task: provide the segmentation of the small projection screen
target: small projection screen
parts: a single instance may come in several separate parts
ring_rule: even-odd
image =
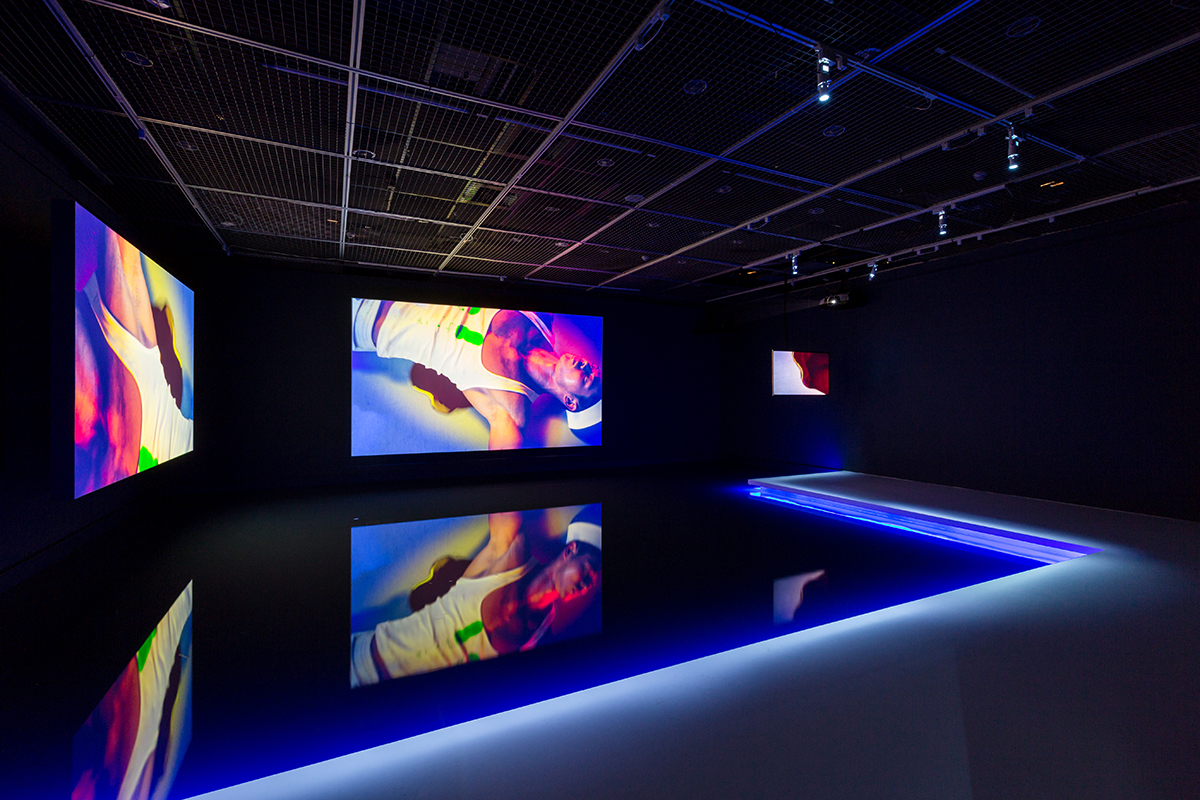
[[[134,655],[73,738],[72,755],[72,800],[100,800],[104,798],[166,798],[191,739],[192,705],[192,586],[190,582]]]
[[[351,456],[365,456],[531,448],[601,445],[602,381],[602,317],[364,299],[352,299]]]
[[[74,497],[78,497],[193,450],[193,330],[194,292],[79,205],[75,206],[74,233]]]
[[[829,355],[825,353],[782,351],[773,351],[773,395],[829,395]]]
[[[356,527],[351,530],[351,688],[532,650],[555,642],[601,631],[602,553],[600,504],[592,504]]]

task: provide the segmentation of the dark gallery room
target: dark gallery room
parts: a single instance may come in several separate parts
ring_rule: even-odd
[[[1200,0],[1009,3],[998,0],[563,0],[26,0],[0,5],[0,233],[4,240],[0,553],[0,795],[6,798],[275,800],[508,798],[1167,799],[1200,796],[1200,116]]]

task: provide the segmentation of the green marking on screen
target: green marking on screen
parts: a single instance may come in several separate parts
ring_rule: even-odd
[[[138,462],[138,473],[158,465],[158,461],[145,446],[142,446],[139,453]]]
[[[470,662],[480,661],[481,659],[479,655],[475,653],[469,653],[466,659]]]
[[[136,656],[138,667],[138,672],[142,671],[147,660],[152,643],[158,630],[156,628],[149,636],[137,652]]]
[[[483,625],[482,621],[477,621],[455,632],[455,637],[458,643],[462,644],[474,636],[480,634],[483,630]]]
[[[482,333],[470,330],[463,325],[459,325],[456,331],[455,338],[463,340],[470,344],[478,346],[482,346],[484,337]]]
[[[468,315],[473,315],[477,314],[481,311],[481,307],[472,307],[468,309]]]

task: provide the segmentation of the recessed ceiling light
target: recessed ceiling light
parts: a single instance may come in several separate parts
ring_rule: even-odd
[[[724,185],[717,188],[716,192],[720,194],[724,194],[729,193],[732,189],[732,185]]]
[[[1011,24],[1006,31],[1007,36],[1013,38],[1024,36],[1031,33],[1039,27],[1041,20],[1035,16],[1028,16],[1019,19]]]
[[[644,200],[644,196],[639,194],[632,194],[625,196],[624,201],[631,203],[636,203],[640,202]]]
[[[731,244],[738,245],[743,244],[743,240],[739,239],[735,239],[731,240]]]
[[[837,124],[826,127],[823,131],[823,135],[827,137],[835,137],[840,135],[845,132],[845,127]]]
[[[556,241],[554,244],[555,247],[564,248],[569,247],[572,243],[568,241]]]
[[[147,3],[152,6],[161,10],[169,10],[171,7],[169,0],[146,0]]]
[[[696,95],[704,92],[708,87],[707,82],[701,79],[693,79],[685,84],[683,88],[684,92],[690,95]]]
[[[973,176],[976,181],[981,181],[985,179],[987,175],[987,172],[983,170],[978,170],[980,171],[975,172]]]
[[[226,220],[221,221],[217,224],[221,227],[228,228],[232,228],[237,226],[241,220],[234,219]]]
[[[824,209],[820,207],[814,207],[816,208],[809,209],[808,213],[816,215],[824,213]]]
[[[544,207],[544,211],[549,213],[553,213],[561,211],[559,207],[548,206]]]
[[[611,159],[607,158],[601,158],[596,162],[598,167],[609,167],[613,166],[615,162]]]
[[[353,158],[368,159],[375,159],[376,155],[374,152],[366,149],[359,149],[352,152]]]
[[[181,149],[185,151],[191,152],[195,152],[199,150],[197,146],[185,140],[181,140],[177,142],[177,146]]]
[[[660,223],[652,221],[647,223],[647,227],[652,228],[656,228],[660,227]]]
[[[135,51],[127,50],[121,52],[121,55],[128,61],[138,66],[147,67],[152,66],[153,62],[147,57]]]

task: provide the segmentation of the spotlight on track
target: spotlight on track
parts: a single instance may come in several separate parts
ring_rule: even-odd
[[[833,308],[841,308],[849,306],[851,299],[849,293],[834,293],[826,296],[819,301],[820,307]]]
[[[791,277],[799,277],[799,268],[798,253],[790,255],[790,273]]]
[[[873,262],[869,264],[868,280],[873,281],[876,277],[878,268],[877,263]]]
[[[823,47],[817,46],[817,98],[819,102],[825,103],[831,99],[832,78],[831,69],[833,61],[827,54]]]
[[[1015,170],[1019,169],[1019,161],[1018,146],[1021,140],[1013,129],[1009,128],[1006,138],[1007,140],[1007,161],[1009,170]]]
[[[934,212],[938,219],[938,230],[939,236],[946,236],[948,233],[945,208],[944,208]]]

